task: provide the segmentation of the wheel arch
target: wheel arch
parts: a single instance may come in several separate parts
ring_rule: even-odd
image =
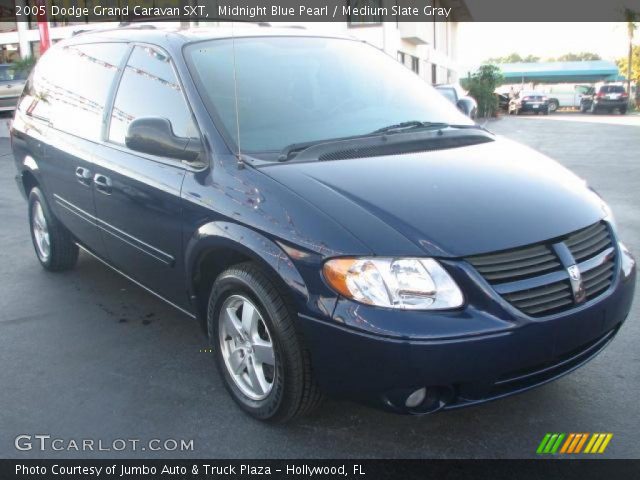
[[[276,283],[286,292],[293,292],[292,299],[295,303],[306,303],[309,298],[307,286],[290,258],[280,245],[269,238],[247,227],[230,222],[211,222],[201,226],[193,235],[188,242],[185,255],[185,269],[189,295],[201,327],[206,331],[207,305],[209,293],[213,283],[220,274],[231,266],[248,261],[255,263],[265,270]]]
[[[27,155],[22,162],[20,173],[19,172],[21,184],[25,198],[27,198],[32,189],[37,186],[43,188],[39,176],[39,167],[33,156]]]

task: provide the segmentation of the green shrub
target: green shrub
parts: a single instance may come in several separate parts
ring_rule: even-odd
[[[501,84],[503,78],[499,68],[496,65],[488,64],[480,66],[478,70],[467,78],[464,84],[461,80],[461,85],[467,84],[465,88],[469,90],[469,95],[473,97],[478,103],[478,117],[490,117],[495,116],[498,110],[498,100],[494,90]]]

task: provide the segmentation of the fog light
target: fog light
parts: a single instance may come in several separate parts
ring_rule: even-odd
[[[414,408],[420,405],[424,400],[426,396],[426,388],[424,387],[415,391],[408,396],[405,402],[405,406],[409,408]]]

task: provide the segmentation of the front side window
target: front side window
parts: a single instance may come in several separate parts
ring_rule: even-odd
[[[206,106],[216,122],[237,149],[240,130],[240,151],[253,153],[281,151],[287,145],[365,134],[392,124],[408,121],[443,122],[454,124],[474,124],[429,85],[394,59],[371,46],[353,40],[309,37],[252,37],[235,39],[235,49],[231,39],[205,41],[188,46],[185,53],[190,70]],[[237,89],[237,112],[235,97]]]
[[[110,120],[109,141],[119,144],[124,145],[128,126],[134,119],[144,117],[157,117],[169,119],[175,135],[181,137],[197,137],[198,135],[180,85],[169,59],[165,54],[153,48],[144,46],[136,46],[132,52],[120,82]]]
[[[36,66],[34,73],[21,104],[21,108],[26,108],[28,114],[48,120],[54,128],[93,141],[99,141],[101,137],[103,114],[109,90],[116,76],[119,66],[128,47],[123,43],[92,44],[74,45],[51,49]]]

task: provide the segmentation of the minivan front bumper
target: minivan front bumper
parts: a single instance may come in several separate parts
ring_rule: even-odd
[[[314,373],[322,388],[330,395],[362,401],[400,413],[420,414],[477,404],[521,392],[553,380],[579,367],[595,356],[612,340],[629,313],[634,293],[636,267],[626,277],[619,273],[608,291],[599,297],[569,311],[547,317],[534,319],[515,311],[498,319],[489,301],[486,305],[471,304],[457,312],[422,312],[422,321],[435,327],[433,335],[416,338],[404,333],[371,329],[372,325],[379,324],[379,315],[384,314],[388,325],[397,324],[399,332],[411,318],[406,311],[383,310],[340,299],[331,320],[300,315],[300,322],[312,358]],[[407,398],[414,392],[426,387],[425,400],[415,407],[406,407]],[[447,322],[452,327],[449,332],[442,331],[441,326]]]

